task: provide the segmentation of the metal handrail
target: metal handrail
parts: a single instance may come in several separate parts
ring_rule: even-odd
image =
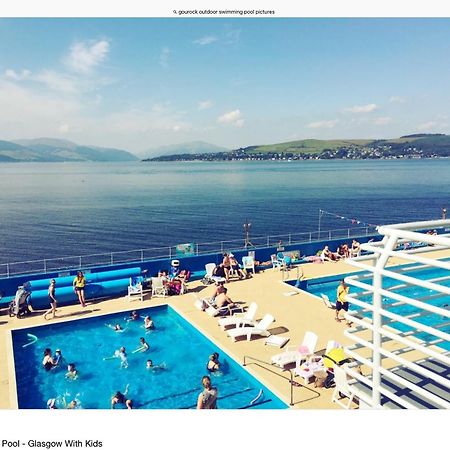
[[[0,265],[0,277],[4,276],[8,278],[15,275],[52,272],[62,270],[93,267],[100,265],[111,265],[119,263],[126,263],[147,261],[164,258],[171,258],[177,255],[176,246],[163,246],[103,253],[99,253],[32,260],[2,263]],[[376,231],[375,227],[365,227],[343,228],[310,232],[292,233],[264,236],[252,236],[252,248],[256,249],[279,245],[280,240],[287,245],[292,245],[324,239],[365,236]],[[195,243],[194,255],[200,255],[228,250],[241,250],[247,248],[243,239]],[[123,258],[128,254],[131,258]]]
[[[289,379],[285,377],[281,374],[277,372],[271,370],[271,372],[289,381],[290,385],[290,401],[289,405],[294,407],[293,396],[293,390],[294,386],[297,386],[302,387],[302,385],[294,381],[293,377],[294,377],[292,370],[287,369],[282,370],[285,372],[289,372],[290,376],[290,378]],[[244,355],[243,365],[245,368],[247,359],[251,359],[259,363],[265,364],[273,368],[273,365],[267,362],[251,356],[249,355]],[[260,366],[264,369],[268,370],[270,369]]]

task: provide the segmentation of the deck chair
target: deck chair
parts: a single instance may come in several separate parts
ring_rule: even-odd
[[[130,277],[130,283],[128,287],[128,300],[131,301],[133,296],[139,296],[140,301],[143,301],[143,285],[142,278],[140,277]]]
[[[205,271],[206,271],[204,279],[206,282],[206,284],[210,283],[221,282],[225,282],[226,280],[225,278],[221,277],[214,276],[213,273],[216,266],[216,264],[214,263],[209,263],[205,265]]]
[[[341,348],[342,346],[341,344],[334,340],[329,340],[327,343],[327,344],[324,355],[325,354],[328,354],[332,349]]]
[[[256,303],[252,302],[249,307],[245,313],[237,313],[232,316],[220,318],[218,324],[224,331],[228,327],[254,326],[255,326],[255,318],[256,312],[258,307]]]
[[[227,333],[232,339],[234,343],[238,337],[246,337],[247,341],[251,340],[252,336],[259,336],[266,337],[270,336],[270,331],[269,333],[268,328],[275,320],[273,316],[267,313],[259,322],[255,323],[255,327],[240,327],[234,328],[227,330]]]
[[[152,297],[165,297],[168,293],[167,287],[164,283],[164,279],[161,277],[152,277]]]
[[[276,254],[272,254],[271,257],[272,268],[280,270],[282,268],[282,264],[281,263],[278,259]]]
[[[275,355],[271,359],[272,364],[284,369],[286,365],[296,363],[306,359],[307,356],[314,354],[318,339],[318,336],[314,333],[310,331],[306,331],[303,340],[299,347],[295,348],[294,346],[288,346],[285,351]]]
[[[255,273],[255,265],[254,258],[251,256],[244,256],[243,258],[242,256],[243,270],[249,272],[247,271],[252,270],[254,275]]]
[[[332,397],[332,401],[338,404],[342,407],[346,409],[350,409],[351,404],[355,396],[355,392],[352,391],[351,386],[351,382],[347,379],[347,375],[344,369],[334,364],[333,372],[334,370],[334,380],[336,385]],[[348,402],[344,403],[343,395],[348,398]]]
[[[327,307],[331,309],[335,309],[335,307],[331,302],[329,298],[326,294],[320,294],[322,298],[323,302]]]

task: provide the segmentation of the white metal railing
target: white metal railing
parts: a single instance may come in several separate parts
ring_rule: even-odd
[[[378,227],[379,234],[384,236],[382,241],[360,245],[369,255],[347,260],[348,264],[364,270],[365,274],[350,276],[345,279],[348,284],[361,289],[361,292],[347,294],[347,300],[357,308],[346,314],[346,318],[355,325],[344,333],[355,343],[345,349],[347,354],[366,367],[367,375],[361,375],[351,367],[346,368],[347,373],[355,378],[365,389],[355,389],[363,401],[373,408],[381,408],[391,401],[404,408],[414,409],[430,407],[450,409],[450,382],[448,374],[450,367],[449,347],[450,343],[450,270],[449,253],[440,259],[426,256],[429,251],[450,250],[450,234],[433,235],[422,231],[443,227],[450,228],[450,219],[383,226]],[[432,276],[422,280],[418,275],[421,270],[434,268],[444,272],[442,276]],[[394,265],[393,257],[413,263],[413,267],[400,268]],[[412,382],[404,372],[423,379],[423,383]],[[432,363],[439,363],[444,370],[434,371],[427,366]],[[398,280],[394,287],[386,287],[385,279]],[[398,308],[405,306],[409,308],[407,313],[399,313]],[[361,318],[361,312],[370,313],[372,318]],[[408,331],[397,331],[396,325],[406,327]],[[372,302],[362,301],[361,296],[367,298],[369,292]],[[427,389],[427,382],[433,383],[433,389]],[[424,333],[432,337],[423,340]],[[426,319],[432,319],[430,323],[422,323]],[[427,246],[416,248],[418,244]]]
[[[45,273],[64,270],[92,267],[102,265],[110,265],[124,263],[129,263],[182,256],[177,251],[176,246],[164,246],[166,247],[146,248],[134,250],[73,256],[4,263],[0,264],[0,277],[9,277],[22,274]],[[262,248],[276,246],[281,242],[285,245],[289,245],[333,239],[359,237],[377,233],[375,227],[358,227],[297,233],[291,233],[276,235],[251,237],[252,248]],[[195,243],[192,252],[196,255],[228,251],[236,251],[245,247],[245,241],[241,239]]]

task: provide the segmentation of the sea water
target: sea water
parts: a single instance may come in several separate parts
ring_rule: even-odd
[[[286,233],[317,231],[320,209],[334,213],[346,219],[325,215],[321,219],[321,229],[356,227],[350,219],[355,218],[363,223],[380,224],[441,218],[441,208],[450,204],[450,159],[425,160],[368,160],[224,162],[124,163],[0,163],[0,202],[2,210],[0,217],[0,263],[168,246],[189,242],[198,243],[243,238],[243,222],[251,222],[251,236],[277,235]]]

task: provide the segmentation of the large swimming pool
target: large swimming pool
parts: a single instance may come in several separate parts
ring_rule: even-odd
[[[363,272],[355,272],[343,275],[327,277],[308,280],[306,291],[319,297],[325,293],[333,304],[336,299],[337,288],[341,279],[345,276],[350,276],[358,274],[363,274]],[[397,269],[404,274],[412,275],[423,280],[427,280],[444,277],[448,279],[440,280],[440,285],[450,286],[449,272],[443,269],[429,268],[416,269],[414,265],[406,265]],[[450,325],[447,318],[433,314],[424,316],[415,318],[417,322],[434,327],[438,326],[441,331],[450,333]],[[399,294],[414,298],[438,294],[438,292],[419,287],[408,287],[393,291]],[[391,311],[403,316],[406,316],[418,312],[417,308],[409,305],[394,306]],[[427,303],[435,306],[444,307],[450,305],[450,296],[440,296],[440,297],[428,300]],[[383,276],[383,288],[388,289],[401,284],[402,283],[397,280]],[[417,338],[427,341],[435,340],[436,337],[424,332],[416,334]],[[412,328],[400,323],[395,323],[390,325],[401,331],[408,331]],[[372,295],[361,296],[360,300],[370,303],[372,302]],[[350,293],[363,292],[358,288],[350,286]],[[450,350],[450,343],[438,344],[447,350]],[[382,300],[388,304],[393,304],[393,300],[386,298]],[[360,309],[354,305],[350,304],[350,310]],[[370,313],[365,312],[364,317],[371,317]],[[291,285],[296,285],[295,280],[287,283]],[[371,284],[370,277],[366,282]]]
[[[118,390],[123,392],[128,384],[128,398],[133,400],[136,409],[186,409],[195,408],[198,395],[201,391],[201,377],[207,374],[206,367],[209,355],[218,351],[222,369],[221,373],[212,375],[212,383],[218,388],[218,409],[254,408],[259,409],[286,409],[286,404],[219,349],[169,306],[161,306],[138,311],[142,318],[136,321],[128,321],[129,311],[103,316],[12,331],[18,400],[19,408],[41,409],[46,408],[48,399],[55,398],[58,408],[75,400],[84,409],[106,409],[111,407],[111,397]],[[44,348],[50,348],[54,354],[60,348],[67,363],[60,368],[45,371],[42,365]],[[104,359],[112,356],[123,345],[128,355],[128,368],[121,367],[120,358]],[[78,379],[70,380],[65,377],[68,363],[74,363],[79,373]],[[150,315],[155,324],[155,329],[146,333],[142,323],[145,315]],[[139,338],[143,336],[150,346],[148,351],[141,353],[132,353],[139,345]],[[146,369],[146,363],[149,358],[156,365],[162,365],[163,369]],[[118,323],[126,330],[117,333],[108,326]],[[30,344],[34,340],[33,335],[39,339],[34,343]]]

